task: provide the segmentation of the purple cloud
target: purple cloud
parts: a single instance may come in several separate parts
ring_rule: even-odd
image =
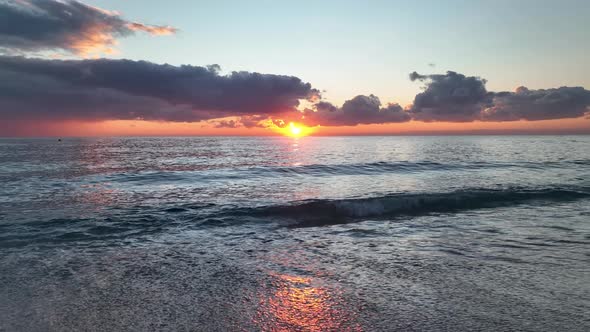
[[[191,122],[232,116],[267,115],[294,112],[300,99],[317,100],[319,92],[296,77],[245,72],[233,72],[228,75],[219,75],[219,66],[214,65],[206,67],[161,65],[143,61],[119,60],[50,60],[0,56],[0,112],[0,118],[26,117],[40,119],[66,119],[89,120],[136,119]]]
[[[48,51],[64,51],[78,55],[84,56],[113,53],[117,38],[128,36],[140,31],[153,35],[164,35],[176,33],[176,29],[169,26],[148,25],[123,19],[118,13],[105,10],[72,0],[59,1],[51,0],[6,0],[0,2],[0,52],[9,54]]]

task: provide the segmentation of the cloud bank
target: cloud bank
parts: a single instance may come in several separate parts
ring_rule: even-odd
[[[584,116],[589,111],[590,101],[590,91],[580,87],[564,87],[548,89],[532,90],[522,86],[516,89],[515,92],[505,92],[495,93],[491,105],[481,112],[481,119],[485,121],[503,121],[526,120],[530,121],[569,118],[576,118]]]
[[[529,121],[546,120],[583,117],[589,110],[590,102],[590,91],[580,87],[563,87],[547,89],[532,90],[522,86],[517,88],[514,92],[490,92],[485,89],[486,80],[479,77],[469,77],[449,70],[446,74],[438,75],[422,75],[414,72],[409,75],[412,82],[417,80],[425,83],[425,91],[416,95],[410,112],[413,119],[423,121],[469,122],[474,121],[508,121],[525,120]]]
[[[12,54],[49,51],[64,51],[81,56],[113,53],[117,38],[128,36],[140,31],[153,35],[163,35],[175,33],[177,29],[167,26],[157,26],[128,21],[117,13],[98,8],[73,0],[56,1],[52,0],[0,0],[0,52],[7,54]]]
[[[332,126],[355,126],[361,124],[395,123],[411,121],[410,115],[406,112],[397,104],[389,104],[385,107],[381,107],[381,103],[378,97],[371,95],[368,96],[360,95],[346,101],[340,109],[328,102],[320,102],[315,105],[314,110],[308,109],[303,112],[303,116],[301,122],[309,126],[325,125]]]
[[[348,100],[340,107],[321,100],[320,92],[297,77],[247,72],[234,72],[222,76],[218,65],[203,67],[186,65],[178,66],[140,61],[100,59],[74,60],[55,60],[8,56],[0,56],[0,119],[84,120],[89,121],[137,119],[182,122],[192,122],[232,117],[236,119],[215,121],[214,126],[228,128],[265,126],[272,124],[281,127],[293,121],[310,126],[349,126],[417,121],[434,122],[506,121],[525,120],[531,121],[582,117],[589,112],[590,92],[582,87],[565,87],[535,90],[520,87],[514,92],[491,92],[486,90],[484,79],[452,72],[434,75],[409,74],[412,80],[424,82],[424,90],[415,96],[413,105],[406,109],[395,103],[383,105],[377,96],[360,95]],[[312,106],[303,110],[298,109],[301,100],[308,100]]]
[[[267,115],[294,112],[301,99],[312,101],[319,99],[319,92],[296,77],[245,72],[233,72],[228,75],[219,75],[220,66],[214,65],[208,67],[163,65],[142,61],[98,59],[94,60],[50,60],[0,56],[0,107],[0,117],[17,118],[94,120],[135,119],[190,122],[239,115]]]
[[[410,74],[410,80],[414,81],[418,80],[427,83],[424,92],[420,93],[415,96],[413,105],[411,111],[412,117],[417,120],[426,121],[441,121],[462,122],[473,121],[479,118],[479,114],[482,108],[489,104],[493,95],[489,93],[485,89],[486,80],[478,77],[470,77],[454,72],[450,71],[443,75],[421,75],[415,72]]]

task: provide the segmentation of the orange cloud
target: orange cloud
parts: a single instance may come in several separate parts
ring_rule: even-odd
[[[85,57],[89,57],[113,53],[118,39],[132,35],[139,31],[154,35],[169,35],[174,33],[178,30],[169,26],[158,26],[129,21],[124,18],[117,12],[111,11],[88,5],[78,1],[30,0],[12,0],[4,2],[0,0],[0,15],[11,27],[0,37],[0,53],[32,53],[48,51],[66,52]]]
[[[111,33],[105,32],[105,26],[90,26],[76,35],[72,35],[67,38],[69,46],[72,52],[79,56],[88,58],[89,57],[95,57],[101,54],[112,54],[116,53],[115,47],[117,42]]]
[[[147,25],[135,22],[127,24],[128,28],[133,31],[141,31],[146,32],[152,35],[158,35],[156,36],[165,35],[170,35],[175,33],[179,30],[175,28],[170,26],[161,26]]]

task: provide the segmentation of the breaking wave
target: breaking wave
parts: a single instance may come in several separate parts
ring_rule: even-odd
[[[590,197],[590,188],[547,188],[539,189],[513,188],[511,189],[479,189],[465,190],[443,193],[410,193],[392,194],[376,197],[327,200],[329,199],[299,201],[284,205],[239,209],[229,212],[233,215],[246,215],[256,217],[273,217],[298,221],[297,225],[310,225],[335,223],[362,218],[383,218],[404,215],[408,216],[435,213],[445,213],[466,210],[510,206],[524,203],[568,201]]]
[[[244,223],[267,223],[290,227],[303,227],[322,226],[360,221],[369,218],[376,220],[429,214],[461,212],[467,210],[513,206],[520,204],[533,204],[570,201],[590,198],[590,187],[564,187],[560,188],[542,188],[474,189],[436,193],[402,193],[363,198],[305,200],[276,205],[252,207],[225,206],[212,204],[194,205],[160,206],[118,210],[116,215],[87,219],[55,219],[19,224],[2,224],[3,233],[0,237],[0,248],[56,243],[81,242],[92,244],[98,241],[131,241],[135,238],[156,235],[171,229],[181,233],[182,229],[220,227]]]

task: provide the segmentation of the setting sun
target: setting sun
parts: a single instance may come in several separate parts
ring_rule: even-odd
[[[306,136],[311,134],[312,132],[312,128],[301,125],[301,124],[290,122],[288,126],[279,129],[280,133],[287,136],[296,137]]]
[[[291,122],[289,125],[289,128],[290,132],[293,136],[297,136],[301,135],[301,128],[296,126],[295,124]]]

